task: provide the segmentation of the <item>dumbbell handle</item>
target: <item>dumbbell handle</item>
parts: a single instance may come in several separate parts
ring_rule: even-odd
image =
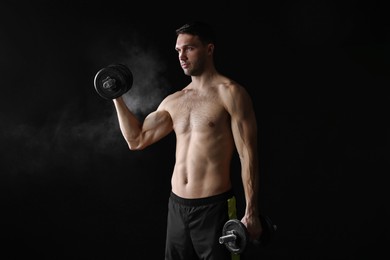
[[[231,233],[220,237],[219,239],[219,243],[222,244],[226,244],[224,243],[236,241],[237,237],[234,233],[233,231],[232,231],[228,233]]]
[[[115,84],[116,80],[114,78],[110,78],[108,75],[103,81],[103,83],[102,87],[105,89],[109,89],[115,86]]]
[[[219,238],[219,242],[220,244],[224,244],[229,242],[233,242],[237,240],[237,235],[235,234],[235,230],[230,230],[232,231],[227,231],[227,235],[222,236]],[[256,239],[252,241],[255,246],[259,246],[261,245],[261,241]],[[273,225],[273,228],[276,232],[277,227],[276,225]]]

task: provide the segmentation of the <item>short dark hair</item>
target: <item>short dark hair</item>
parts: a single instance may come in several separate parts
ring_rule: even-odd
[[[199,21],[192,21],[185,24],[176,30],[176,35],[183,34],[189,34],[193,35],[198,36],[201,41],[206,44],[211,43],[215,44],[216,38],[216,34],[214,28],[209,24],[205,22]]]

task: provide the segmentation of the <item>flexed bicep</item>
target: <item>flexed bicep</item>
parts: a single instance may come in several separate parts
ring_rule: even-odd
[[[170,133],[173,129],[173,122],[171,116],[166,107],[167,99],[160,104],[156,111],[152,112],[141,122],[128,108],[122,97],[113,100],[114,102],[118,117],[120,129],[127,143],[130,150],[140,150],[158,141]]]
[[[170,115],[167,111],[163,110],[158,110],[153,112],[146,117],[143,123],[141,133],[139,139],[138,145],[135,149],[141,149],[154,143],[158,141],[169,134],[173,129],[173,124],[172,119]]]

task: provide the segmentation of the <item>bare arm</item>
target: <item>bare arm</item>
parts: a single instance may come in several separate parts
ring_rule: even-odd
[[[162,109],[158,109],[147,116],[143,122],[140,122],[133,113],[129,110],[124,101],[122,97],[113,100],[116,110],[119,122],[119,124],[122,134],[128,145],[130,150],[140,150],[156,142],[162,138],[170,133],[173,129],[173,125],[172,120],[168,112]]]
[[[241,173],[246,203],[245,213],[241,221],[245,224],[252,239],[257,239],[261,235],[262,229],[259,217],[258,200],[258,180],[259,182],[258,169],[257,130],[257,123],[251,100],[246,90],[241,87],[231,87],[226,94],[226,102],[231,118],[231,125],[235,143],[240,158],[241,166]]]

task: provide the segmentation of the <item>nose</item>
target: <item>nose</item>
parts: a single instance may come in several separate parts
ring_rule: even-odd
[[[186,56],[185,56],[184,52],[179,52],[179,60],[186,60]]]

